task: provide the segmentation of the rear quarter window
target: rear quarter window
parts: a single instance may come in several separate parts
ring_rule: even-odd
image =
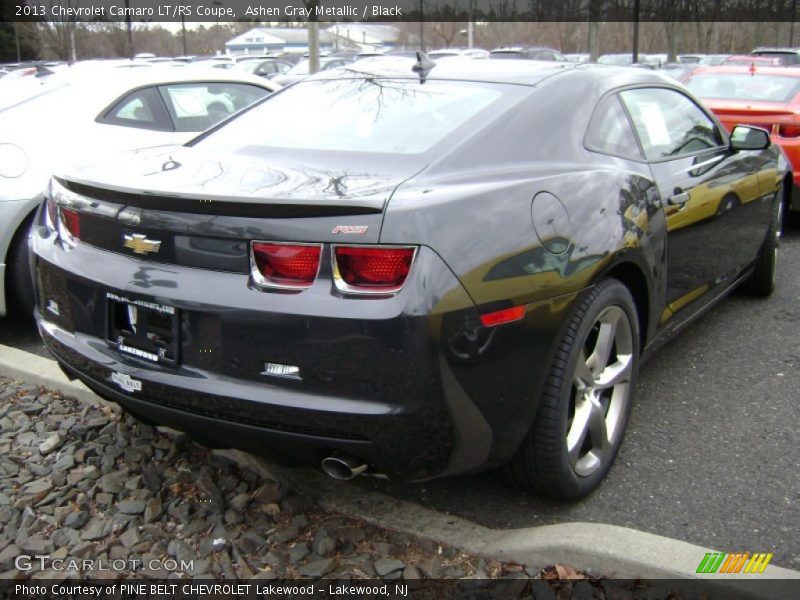
[[[600,153],[623,157],[634,160],[643,160],[643,156],[629,120],[616,93],[602,99],[595,110],[589,125],[585,139],[585,145],[587,149]]]

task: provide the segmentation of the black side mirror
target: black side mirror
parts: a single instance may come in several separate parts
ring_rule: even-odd
[[[740,125],[733,127],[730,138],[730,147],[732,151],[753,150],[760,150],[768,148],[771,142],[769,132],[762,128]]]

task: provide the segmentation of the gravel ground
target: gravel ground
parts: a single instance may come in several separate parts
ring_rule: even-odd
[[[190,441],[183,434],[154,428],[107,406],[90,406],[37,387],[0,377],[0,579],[128,578],[257,579],[309,578],[350,579],[372,578],[413,580],[431,578],[452,578],[534,580],[535,585],[548,585],[561,579],[585,577],[562,564],[533,572],[518,564],[503,564],[405,534],[378,528],[349,517],[320,510],[279,481],[269,481]],[[51,560],[62,559],[56,571],[53,563],[34,560],[18,569],[15,560],[22,555],[47,555]],[[82,571],[83,559],[96,559],[105,571]],[[520,593],[530,589],[520,580],[513,584]]]

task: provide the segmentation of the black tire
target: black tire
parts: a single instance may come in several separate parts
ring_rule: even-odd
[[[35,303],[33,284],[28,252],[28,239],[34,216],[30,215],[20,226],[12,240],[8,256],[8,274],[6,286],[6,296],[8,300],[10,312],[18,316],[32,320]]]
[[[750,277],[744,282],[743,287],[746,293],[758,297],[769,297],[775,289],[776,283],[778,250],[784,222],[784,213],[785,207],[783,189],[783,184],[777,190],[771,222],[765,239],[759,251],[756,261],[754,270]]]
[[[585,497],[594,490],[605,476],[613,463],[622,441],[629,416],[638,372],[639,352],[639,326],[635,303],[627,287],[618,280],[609,278],[600,282],[576,301],[548,372],[538,410],[531,429],[514,457],[506,467],[505,473],[517,486],[541,496],[561,501],[575,501]],[[617,316],[620,329],[625,329],[623,321],[627,322],[630,335],[629,345],[615,340],[609,347],[609,357],[613,354],[617,364],[631,364],[624,402],[616,405],[613,432],[609,435],[606,428],[612,400],[599,397],[598,404],[606,438],[613,437],[603,449],[602,456],[593,472],[579,473],[580,461],[590,457],[588,452],[574,465],[567,448],[569,435],[572,431],[578,401],[586,404],[588,391],[592,386],[584,386],[583,392],[572,382],[578,379],[578,361],[585,355],[586,347],[599,340],[599,320],[610,314]],[[590,419],[586,419],[585,438],[576,437],[577,454],[582,453],[589,437],[594,437]],[[618,388],[613,386],[611,393],[615,399]],[[594,351],[584,365],[593,361]],[[598,375],[589,366],[591,376]],[[619,351],[625,345],[625,352]]]

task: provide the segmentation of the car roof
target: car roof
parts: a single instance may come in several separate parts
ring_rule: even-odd
[[[531,60],[501,61],[479,61],[458,57],[451,57],[438,60],[425,79],[432,80],[469,81],[534,86],[553,76],[569,72],[579,73],[579,76],[608,82],[614,86],[643,82],[675,84],[673,80],[653,70],[619,66]],[[310,79],[331,79],[342,78],[342,74],[372,76],[395,79],[418,79],[419,75],[412,70],[412,66],[416,63],[414,59],[399,57],[393,61],[384,60],[373,62],[359,61],[338,69],[334,69],[313,75]]]
[[[264,78],[239,71],[232,73],[218,69],[180,69],[155,65],[139,69],[121,69],[110,67],[76,63],[69,67],[63,67],[46,76],[40,77],[27,77],[11,82],[3,81],[0,86],[14,86],[14,89],[4,87],[12,96],[16,95],[20,102],[13,102],[4,108],[11,108],[28,98],[59,89],[69,90],[78,97],[95,98],[99,104],[106,103],[131,90],[152,85],[198,82],[224,82],[250,84],[272,91],[279,89],[280,85]]]
[[[756,66],[754,70],[752,66],[738,65],[732,65],[728,66],[724,65],[706,65],[696,67],[691,73],[691,77],[703,73],[724,73],[737,74],[760,75],[778,75],[785,76],[800,77],[800,68],[796,67],[764,66]]]
[[[62,81],[69,84],[90,84],[102,78],[102,86],[129,89],[153,84],[198,82],[205,81],[236,82],[246,83],[273,90],[281,87],[261,77],[248,75],[241,72],[209,68],[193,68],[187,69],[153,64],[147,67],[131,69],[76,63],[69,67],[63,68],[42,79],[48,79],[52,77],[54,81]]]
[[[758,53],[771,54],[800,54],[800,49],[796,48],[786,47],[758,47],[753,50],[752,54]]]

